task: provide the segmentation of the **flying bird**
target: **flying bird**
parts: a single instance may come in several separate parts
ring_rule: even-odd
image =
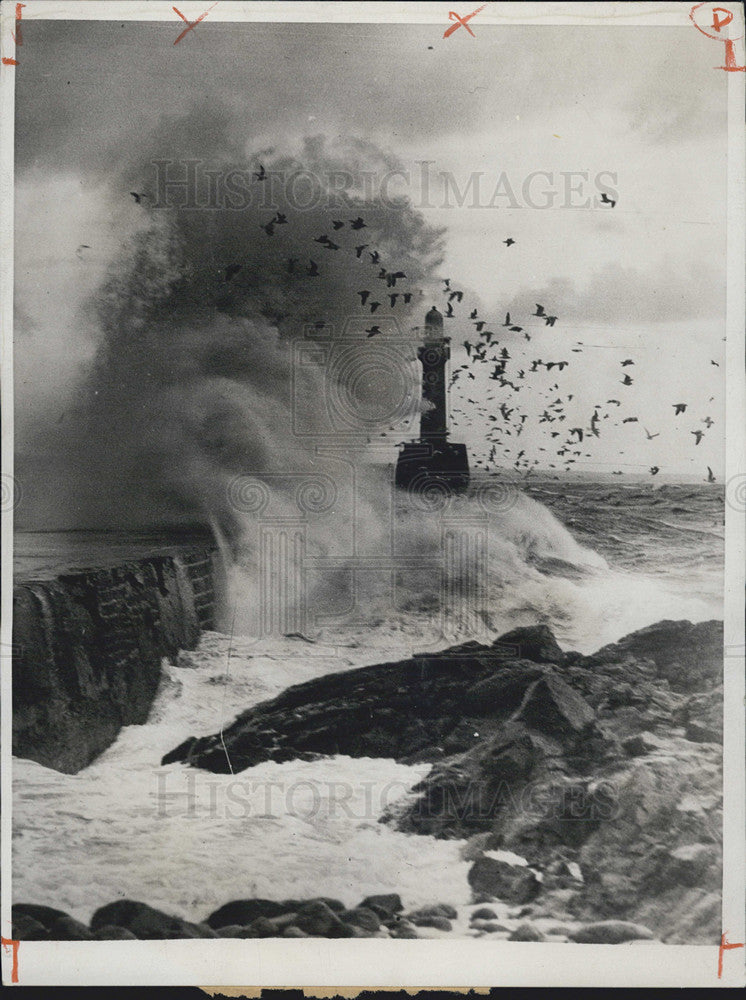
[[[606,193],[602,191],[601,195],[601,199],[602,203],[610,205],[611,208],[615,207],[617,201],[610,199]]]
[[[355,247],[356,255],[358,259],[360,259],[364,250],[368,247],[368,244],[364,244]]]
[[[318,266],[315,261],[311,259],[309,262],[309,267],[306,272],[308,276],[319,276]]]
[[[633,379],[628,375],[626,373],[622,381],[621,379],[621,384],[623,384],[626,386],[633,384]]]
[[[509,247],[515,243],[516,242],[512,238],[508,238],[502,242]]]
[[[381,334],[382,331],[380,330],[379,326],[375,325],[365,330],[367,337],[370,338],[376,335]]]
[[[361,290],[356,293],[361,297],[361,306],[365,305],[368,298],[369,298],[370,292],[367,290]]]
[[[646,434],[647,440],[651,440],[655,438],[660,435],[660,432],[655,433],[651,434],[647,428],[644,428]]]
[[[374,313],[380,306],[380,302],[375,301],[377,302],[372,302],[370,308],[371,309],[371,313]]]
[[[713,483],[717,480],[716,479],[710,467],[709,466],[707,467],[708,473],[707,480],[705,480],[709,483]]]
[[[657,466],[652,466],[649,471],[652,476],[655,476],[660,470],[661,469]]]
[[[372,263],[380,263],[380,255],[378,251],[374,251],[369,253],[370,258],[371,256]]]
[[[699,445],[705,433],[700,430],[695,430],[690,433],[695,436],[695,445]]]
[[[259,226],[259,228],[265,231],[268,236],[272,236],[274,233],[274,219],[268,223]]]
[[[546,315],[543,305],[536,303],[536,311],[532,315],[539,317],[545,317]]]
[[[675,416],[685,412],[688,404],[681,403],[673,404],[675,412]]]
[[[332,220],[332,225],[334,230],[338,230],[342,228],[344,225],[344,221],[340,220]]]
[[[512,323],[509,312],[507,312],[505,321],[502,325],[505,327],[509,327],[513,324]]]
[[[260,163],[258,172],[254,172],[253,175],[259,181],[264,181],[267,175],[264,166]]]
[[[274,223],[279,225],[283,224],[287,224],[287,217],[284,213],[277,212],[273,221]]]
[[[364,221],[360,216],[355,219],[350,221],[350,227],[354,230],[358,230],[367,227]]]
[[[142,198],[147,198],[150,196],[145,192],[140,193],[132,191],[129,192],[134,199],[137,204],[141,204]]]
[[[450,318],[454,316],[453,308],[451,303],[450,302],[447,304],[447,308],[445,314],[446,317]]]
[[[702,422],[706,425],[708,429],[713,426],[714,422],[708,415],[707,417],[702,420]]]
[[[634,365],[634,361],[631,359],[625,359],[625,360],[621,362],[621,366],[624,367],[632,365]]]
[[[557,316],[551,316],[547,315],[545,318],[545,325],[553,327],[557,319]]]

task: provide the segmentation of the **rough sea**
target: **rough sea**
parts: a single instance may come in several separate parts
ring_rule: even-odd
[[[213,734],[246,708],[308,678],[442,647],[463,634],[445,634],[430,600],[402,602],[388,614],[378,606],[369,623],[335,624],[290,638],[242,635],[241,603],[251,592],[251,584],[239,568],[232,575],[235,633],[206,632],[195,651],[181,653],[175,665],[164,662],[163,682],[146,725],[127,727],[99,759],[77,775],[60,774],[27,760],[14,760],[13,900],[56,906],[87,922],[95,908],[119,898],[137,899],[197,921],[230,899],[257,896],[280,899],[334,896],[351,906],[372,892],[399,891],[406,906],[442,901],[466,905],[470,897],[462,842],[402,834],[378,822],[379,815],[426,773],[430,765],[404,766],[389,760],[336,757],[314,762],[266,763],[235,776],[210,774],[175,763],[161,768],[159,759],[187,737]],[[590,652],[638,628],[666,618],[699,621],[723,616],[724,493],[720,485],[536,480],[525,483],[519,496],[494,506],[485,587],[480,591],[479,638],[486,642],[515,626],[542,622],[551,626],[563,648]],[[417,530],[409,542],[427,549],[429,537],[415,511]]]

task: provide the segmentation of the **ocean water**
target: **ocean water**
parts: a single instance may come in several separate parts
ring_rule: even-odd
[[[409,582],[407,600],[373,588],[365,600],[369,618],[340,616],[294,637],[245,635],[241,610],[255,592],[250,572],[237,566],[232,574],[233,634],[205,633],[197,650],[181,654],[176,665],[165,664],[161,687],[146,725],[124,728],[114,745],[80,775],[63,775],[26,760],[14,760],[13,899],[60,907],[86,922],[97,907],[118,898],[134,898],[198,921],[227,900],[256,895],[279,899],[329,895],[352,905],[371,892],[399,891],[407,907],[442,900],[456,905],[468,903],[467,863],[460,857],[461,843],[399,833],[376,821],[386,807],[404,795],[428,771],[428,765],[404,766],[389,760],[335,757],[315,762],[266,763],[237,775],[213,775],[176,764],[160,767],[160,757],[190,735],[213,734],[249,706],[276,695],[288,685],[330,672],[400,658],[473,634],[486,641],[519,624],[547,622],[563,646],[589,652],[635,629],[665,618],[722,618],[724,492],[716,486],[533,481],[520,494],[493,491],[483,578],[476,587],[474,574],[461,568],[453,589],[457,603],[476,599],[478,615],[443,619],[431,586]],[[427,511],[403,511],[403,545],[426,562],[443,536],[443,510]],[[467,523],[486,511],[471,495],[449,514]]]

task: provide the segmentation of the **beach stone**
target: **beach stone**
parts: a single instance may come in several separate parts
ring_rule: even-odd
[[[448,904],[432,904],[418,909],[407,914],[407,918],[412,921],[419,917],[428,917],[432,916],[443,917],[453,920],[457,919],[458,915],[457,910]]]
[[[265,917],[271,919],[298,908],[298,901],[290,901],[280,902],[260,898],[256,899],[244,899],[232,901],[222,906],[207,917],[206,923],[214,929],[224,926],[233,925],[248,926],[251,922],[259,917]]]
[[[395,893],[368,896],[360,903],[358,908],[363,908],[370,909],[377,913],[380,910],[391,916],[403,910],[404,908],[399,894]]]
[[[93,938],[97,940],[137,940],[137,936],[124,927],[108,924],[110,925],[103,925],[93,932]]]
[[[534,942],[540,942],[545,940],[544,934],[537,928],[531,924],[523,923],[509,935],[509,940],[513,941]]]
[[[310,936],[298,927],[294,925],[288,925],[283,930],[281,936],[287,938],[306,938]]]
[[[528,867],[515,865],[486,856],[476,860],[468,872],[468,881],[474,893],[485,893],[511,904],[527,903],[536,898],[541,890],[541,885],[534,872]]]
[[[50,937],[53,940],[73,941],[78,940],[94,940],[94,935],[85,924],[67,915],[64,915],[56,920],[49,929]]]
[[[493,648],[504,650],[505,656],[509,655],[515,658],[521,658],[541,663],[548,663],[561,664],[564,659],[564,654],[557,642],[551,629],[545,625],[535,625],[513,629],[501,636],[493,642]]]
[[[355,926],[371,933],[376,932],[381,928],[381,920],[375,912],[367,908],[360,907],[355,909],[341,911],[338,915],[341,920],[346,923]]]
[[[245,928],[245,933],[240,936],[255,938],[265,938],[278,936],[279,930],[277,926],[273,921],[266,917],[260,916]]]
[[[471,915],[471,920],[490,920],[497,919],[497,913],[489,907],[482,907],[473,911]]]
[[[217,936],[212,928],[205,924],[193,924],[178,917],[167,914],[139,901],[127,900],[119,900],[98,909],[91,919],[91,930],[96,931],[99,927],[109,924],[125,927],[140,939],[207,938]]]
[[[420,937],[418,934],[414,925],[408,921],[403,920],[395,927],[389,928],[391,938],[404,939],[417,939]]]
[[[31,918],[43,926],[48,929],[60,918],[69,917],[69,914],[59,909],[37,904],[15,903],[12,907],[12,915],[14,919],[21,914]]]
[[[299,908],[296,917],[295,925],[311,936],[353,937],[351,926],[343,923],[335,912],[324,902],[317,900],[305,904]]]
[[[570,932],[569,937],[576,943],[603,944],[619,944],[638,939],[651,940],[655,936],[650,929],[639,924],[620,920],[607,920],[584,925]]]
[[[223,938],[238,938],[243,937],[246,930],[246,927],[236,924],[231,924],[217,928],[216,931],[217,936]]]
[[[428,916],[415,916],[411,918],[411,922],[417,927],[430,928],[437,929],[443,931],[452,931],[452,926],[451,921],[442,916],[432,915]]]
[[[476,927],[488,933],[509,932],[509,928],[498,922],[486,920],[480,920],[475,922],[474,922],[472,926]]]
[[[12,933],[13,939],[21,941],[29,941],[48,940],[50,937],[49,930],[39,921],[24,913],[13,914],[12,921]]]

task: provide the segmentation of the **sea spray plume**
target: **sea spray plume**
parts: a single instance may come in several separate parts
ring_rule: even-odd
[[[367,199],[354,191],[362,189],[361,168],[371,160],[373,146],[352,142],[326,154],[323,140],[306,141],[300,157],[261,154],[269,177],[305,170],[298,183],[318,187],[346,168],[350,189],[315,193],[318,206],[301,212],[276,184],[272,212],[258,198],[239,212],[228,206],[201,212],[180,205],[154,210],[152,200],[135,208],[144,215],[143,229],[123,252],[97,298],[103,338],[89,383],[96,388],[87,416],[107,460],[97,463],[99,471],[139,483],[140,521],[189,520],[205,523],[211,515],[233,544],[240,545],[243,516],[226,499],[230,482],[239,475],[308,468],[311,456],[304,442],[293,435],[290,388],[293,374],[291,343],[309,323],[322,321],[339,330],[359,310],[355,293],[364,272],[368,281],[376,280],[355,256],[351,232],[339,252],[327,253],[319,262],[319,278],[312,280],[288,273],[287,259],[309,260],[313,237],[329,227],[331,202],[350,219],[366,218],[366,239],[380,246],[381,258],[407,273],[412,282],[426,282],[440,260],[443,232],[428,227],[407,201],[381,203],[374,194]],[[250,154],[238,160],[234,145],[212,133],[212,158],[205,169],[251,171],[257,159]],[[149,139],[139,155],[141,188],[150,188],[147,171],[160,153]],[[187,158],[195,131],[187,118],[175,148]],[[323,386],[306,373],[308,396],[324,404]],[[278,213],[287,218],[270,239],[260,227]],[[130,523],[139,513],[110,511],[113,524],[122,514]],[[226,281],[225,268],[239,262],[242,268]],[[405,329],[409,310],[401,307],[396,311]],[[180,131],[173,121],[168,129],[172,140]],[[126,164],[126,177],[135,178],[132,163]],[[311,167],[302,166],[306,153]]]

